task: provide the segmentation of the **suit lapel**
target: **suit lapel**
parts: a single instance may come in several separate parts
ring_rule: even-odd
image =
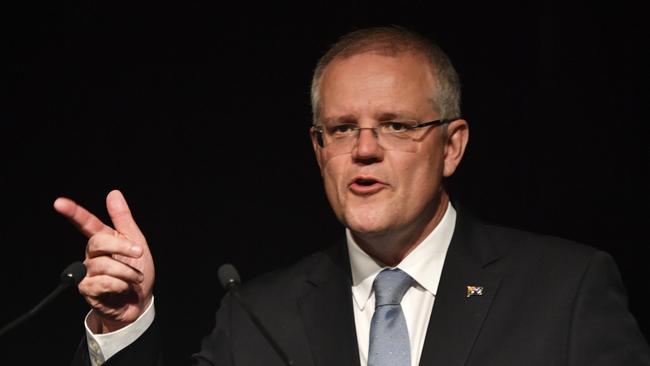
[[[430,320],[419,365],[464,365],[467,359],[500,284],[500,276],[497,263],[499,255],[492,244],[483,233],[480,227],[465,212],[459,213],[453,238],[446,257],[434,306]],[[483,286],[483,295],[467,296],[467,286]]]
[[[360,364],[356,335],[351,293],[351,278],[347,253],[344,245],[339,245],[326,253],[315,267],[307,280],[309,289],[299,298],[299,306],[313,357],[314,365],[318,366],[345,365],[356,366]]]

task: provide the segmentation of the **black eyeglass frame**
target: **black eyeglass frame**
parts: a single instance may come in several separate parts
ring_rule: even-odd
[[[450,123],[460,118],[453,118],[451,119],[441,119],[419,123],[414,125],[405,125],[403,126],[409,130],[413,130],[431,126],[432,127],[437,127],[442,125]],[[313,125],[310,130],[315,136],[318,144],[321,148],[325,148],[323,139],[324,125]],[[379,127],[352,127],[357,133],[365,129],[372,129],[377,137],[376,129]]]

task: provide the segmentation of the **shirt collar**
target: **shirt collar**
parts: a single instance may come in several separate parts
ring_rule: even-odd
[[[450,202],[441,220],[431,233],[406,256],[396,267],[410,275],[421,288],[435,296],[436,294],[444,261],[454,230],[456,218],[456,212]],[[383,269],[388,267],[370,256],[359,247],[352,236],[350,230],[346,229],[347,244],[351,267],[352,279],[353,283],[352,288],[353,297],[358,308],[363,310],[372,293],[372,285],[376,276]]]

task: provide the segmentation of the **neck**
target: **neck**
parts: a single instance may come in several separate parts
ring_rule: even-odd
[[[406,227],[398,230],[392,230],[383,233],[363,234],[352,232],[352,235],[359,247],[369,255],[388,266],[396,266],[410,253],[432,232],[442,219],[446,211],[450,199],[444,190],[438,199],[432,203],[428,209],[413,223]]]

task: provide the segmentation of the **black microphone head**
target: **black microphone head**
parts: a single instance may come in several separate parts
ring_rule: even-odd
[[[81,262],[78,261],[71,264],[65,268],[61,274],[60,278],[63,283],[67,283],[68,285],[73,284],[76,286],[85,276],[87,271],[85,265]]]
[[[233,265],[229,264],[224,264],[219,267],[218,272],[218,277],[221,284],[224,289],[228,290],[234,287],[237,287],[241,282],[240,277],[237,271]]]

